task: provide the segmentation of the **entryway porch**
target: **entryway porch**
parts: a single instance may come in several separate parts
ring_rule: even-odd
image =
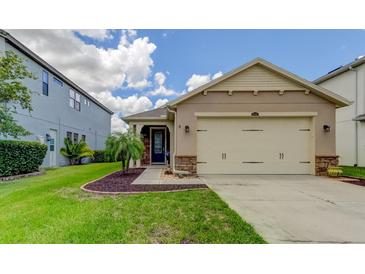
[[[164,121],[146,121],[142,122],[131,123],[130,126],[137,135],[138,133],[141,137],[145,147],[144,153],[141,159],[131,163],[131,166],[137,167],[146,166],[171,166],[173,158],[174,148],[174,131],[172,122]]]

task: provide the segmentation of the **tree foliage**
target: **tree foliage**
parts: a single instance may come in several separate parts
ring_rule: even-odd
[[[30,134],[31,133],[21,126],[17,124],[12,115],[16,112],[16,105],[19,105],[22,109],[26,109],[30,112],[32,111],[31,100],[31,90],[23,84],[23,80],[28,78],[33,79],[37,79],[32,73],[27,70],[27,68],[23,62],[23,59],[13,52],[11,51],[6,51],[4,56],[0,58],[0,136],[8,137],[9,136],[16,138]]]
[[[125,133],[114,133],[107,138],[106,143],[106,156],[111,160],[117,161],[119,159],[121,160],[122,168],[123,172],[128,172],[130,160],[137,160],[141,158],[143,154],[144,150],[144,145],[140,137],[130,130]]]
[[[61,154],[69,159],[70,165],[81,164],[81,160],[84,158],[88,157],[93,158],[94,154],[93,150],[91,150],[85,141],[81,140],[78,142],[73,143],[70,139],[66,138],[64,140],[65,147],[61,148],[60,151]]]

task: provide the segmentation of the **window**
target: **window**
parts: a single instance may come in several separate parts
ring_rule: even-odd
[[[86,142],[86,135],[82,135],[81,138],[82,141]]]
[[[80,94],[70,89],[69,92],[69,106],[79,111],[81,110],[81,98]]]
[[[73,142],[76,143],[78,142],[78,134],[77,133],[73,133]]]
[[[79,93],[76,93],[75,105],[75,109],[78,111],[80,111],[81,107],[80,100],[81,102],[81,97]]]
[[[48,72],[43,70],[42,73],[42,94],[48,96]]]
[[[63,82],[57,78],[55,77],[53,77],[53,82],[57,84],[62,87],[63,86]]]
[[[68,140],[72,140],[72,132],[69,132],[68,130],[67,134],[67,138]]]

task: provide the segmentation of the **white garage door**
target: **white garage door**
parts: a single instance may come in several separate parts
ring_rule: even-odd
[[[205,118],[199,117],[197,126],[197,172],[200,174],[311,174],[312,160],[312,124],[310,118],[286,117],[281,118],[274,117],[222,118]]]

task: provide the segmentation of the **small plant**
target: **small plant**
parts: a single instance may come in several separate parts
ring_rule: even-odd
[[[73,143],[70,139],[66,138],[64,140],[65,147],[61,148],[60,151],[61,154],[69,159],[70,165],[72,165],[81,164],[81,160],[84,158],[88,157],[90,158],[94,158],[94,151],[90,149],[86,142],[85,143],[82,139],[78,142]]]
[[[341,167],[329,167],[327,170],[327,175],[330,177],[338,177],[342,175],[343,173],[343,171]]]
[[[127,172],[129,167],[130,160],[137,160],[141,158],[143,154],[145,148],[140,136],[139,136],[130,130],[124,133],[118,132],[111,135],[107,138],[106,142],[106,146],[105,155],[108,160],[114,161],[121,160],[122,168],[123,173]]]

